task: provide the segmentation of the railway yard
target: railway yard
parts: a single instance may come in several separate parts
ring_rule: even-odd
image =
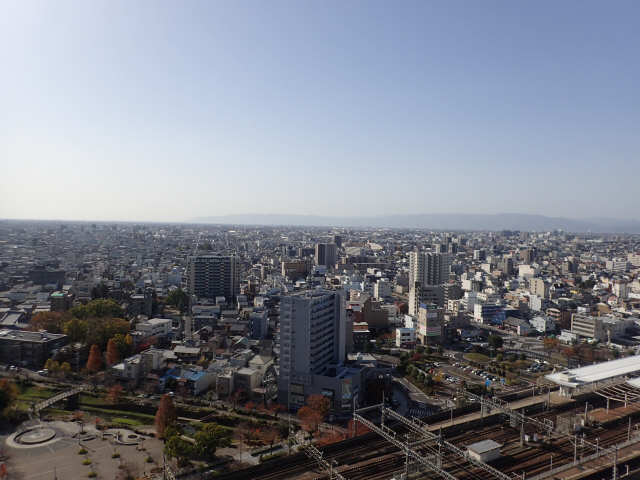
[[[602,415],[606,408],[604,399],[594,394],[588,394],[573,400],[549,405],[543,395],[533,398],[526,410],[526,421],[520,422],[511,417],[522,414],[522,410],[510,416],[499,410],[486,407],[481,414],[479,404],[475,414],[464,413],[465,421],[442,421],[442,415],[413,420],[399,421],[387,415],[384,427],[380,427],[381,419],[376,410],[369,409],[361,423],[371,421],[371,428],[380,429],[390,437],[386,439],[379,432],[373,431],[321,448],[323,458],[331,468],[322,468],[318,462],[301,452],[253,467],[225,474],[217,477],[226,480],[248,478],[260,480],[282,480],[289,479],[322,480],[334,478],[349,480],[381,480],[406,478],[462,480],[509,479],[565,479],[640,478],[640,406],[633,404]],[[486,463],[473,461],[466,452],[467,446],[484,440],[491,440],[501,445],[499,457]],[[546,420],[554,423],[553,431],[540,428]],[[407,445],[413,453],[408,453],[401,445]],[[432,433],[420,434],[420,427]],[[617,464],[614,476],[613,463]]]

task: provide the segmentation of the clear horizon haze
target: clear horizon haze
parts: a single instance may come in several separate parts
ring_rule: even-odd
[[[521,213],[573,218],[597,217],[636,218],[640,154],[640,3],[635,1],[481,1],[267,1],[0,1],[0,166],[0,218],[145,221],[188,221],[200,217],[242,214],[302,214],[326,216],[363,216],[434,213]]]

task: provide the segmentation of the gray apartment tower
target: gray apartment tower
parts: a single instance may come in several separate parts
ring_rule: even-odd
[[[279,335],[280,349],[278,387],[280,402],[295,408],[303,405],[307,396],[313,394],[322,394],[330,398],[334,409],[349,408],[352,397],[360,388],[360,373],[344,367],[347,328],[343,291],[315,290],[283,297],[280,303],[280,331]]]
[[[224,296],[229,301],[234,299],[239,292],[239,272],[237,258],[233,255],[201,255],[189,257],[187,271],[187,289],[189,293],[198,297],[213,299],[220,296]]]
[[[316,264],[329,267],[334,267],[336,263],[337,259],[337,245],[334,243],[318,243],[315,248],[315,258]]]
[[[434,253],[414,251],[410,253],[409,260],[409,284],[411,287],[416,281],[424,285],[439,285],[447,283],[449,277],[451,262],[451,256],[446,253]]]

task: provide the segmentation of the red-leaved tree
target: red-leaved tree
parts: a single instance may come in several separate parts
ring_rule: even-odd
[[[102,358],[102,354],[98,345],[94,344],[91,347],[89,355],[86,366],[88,371],[93,373],[99,371],[102,367],[103,363]]]
[[[164,394],[161,399],[155,417],[155,423],[156,431],[159,437],[162,437],[167,427],[171,425],[176,421],[177,417],[175,406],[171,397],[167,394]]]
[[[106,361],[108,366],[114,365],[119,362],[120,358],[118,346],[116,344],[113,338],[110,338],[107,343],[106,354]]]

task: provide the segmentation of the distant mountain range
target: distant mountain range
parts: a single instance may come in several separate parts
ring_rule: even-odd
[[[202,217],[193,220],[198,223],[226,224],[231,225],[280,225],[303,226],[360,227],[389,228],[420,228],[438,230],[485,230],[489,231],[510,230],[537,231],[563,230],[568,232],[621,233],[640,233],[640,221],[602,218],[575,219],[537,215],[505,213],[503,214],[434,214],[388,215],[361,217],[265,214],[248,214]]]

